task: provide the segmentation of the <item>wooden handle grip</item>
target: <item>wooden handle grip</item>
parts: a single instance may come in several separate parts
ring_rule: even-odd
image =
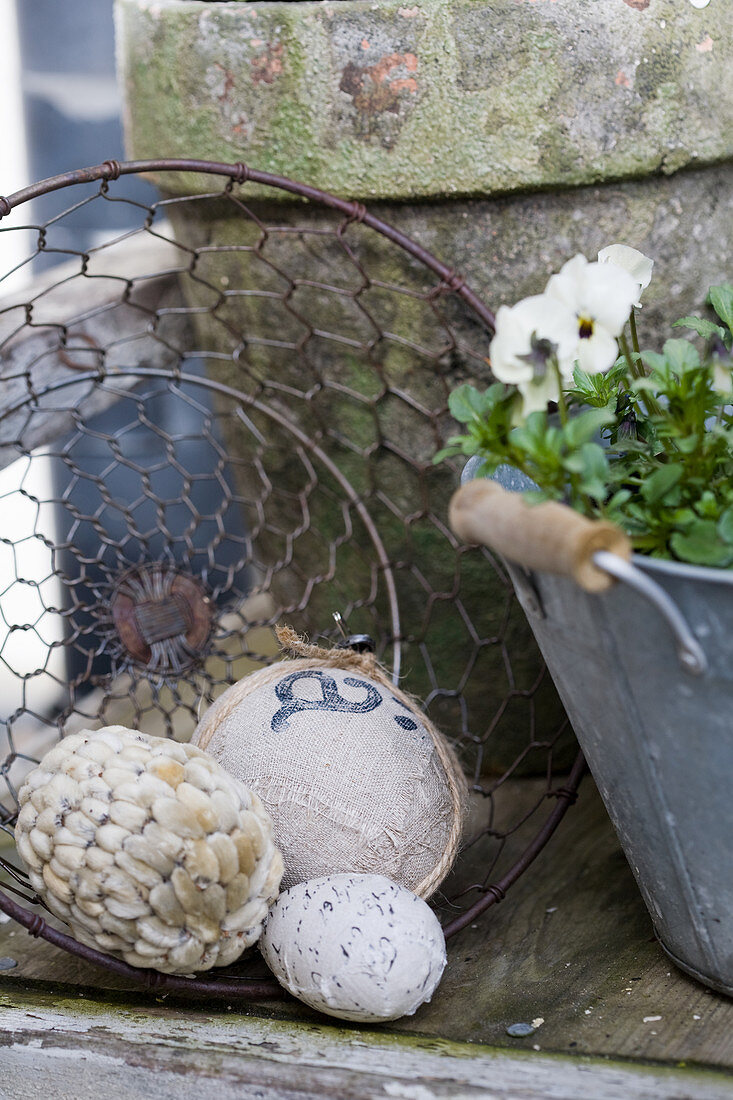
[[[631,545],[625,533],[611,523],[591,520],[558,502],[545,502],[535,505],[528,504],[520,494],[507,491],[489,479],[476,479],[461,487],[452,498],[449,515],[451,527],[458,537],[468,542],[484,544],[510,560],[531,569],[570,576],[586,591],[598,592],[610,587],[614,579],[593,564],[593,554],[600,550],[608,550],[627,560],[631,557]]]

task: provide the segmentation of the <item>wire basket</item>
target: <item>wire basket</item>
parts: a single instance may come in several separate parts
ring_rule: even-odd
[[[501,563],[484,548],[461,546],[447,526],[447,504],[459,470],[431,460],[453,429],[446,398],[454,384],[487,378],[486,351],[493,315],[455,272],[361,206],[240,164],[162,160],[121,164],[113,161],[50,179],[0,201],[0,251],[13,233],[30,242],[26,259],[0,280],[0,287],[38,257],[58,263],[5,299],[0,312],[3,395],[0,405],[0,499],[3,508],[0,673],[3,688],[1,825],[11,835],[22,777],[53,742],[71,731],[117,723],[187,741],[201,713],[229,684],[278,657],[273,627],[284,620],[314,639],[337,639],[336,612],[352,633],[372,636],[380,660],[452,739],[479,804],[468,846],[480,848],[484,874],[475,883],[455,872],[437,901],[449,935],[500,899],[544,845],[574,797],[584,765]],[[35,934],[147,985],[224,996],[270,997],[277,986],[243,977],[241,966],[215,978],[186,979],[133,968],[77,943],[43,918],[0,893],[0,907]],[[123,204],[132,227],[83,252],[68,251],[66,230],[89,205]],[[519,809],[501,795],[513,776],[532,773],[534,798]],[[125,193],[127,176],[151,175],[159,190],[147,205]],[[9,215],[38,198],[58,204],[40,225]],[[15,860],[5,859],[8,889],[37,905]],[[507,838],[527,835],[520,859],[503,860]]]

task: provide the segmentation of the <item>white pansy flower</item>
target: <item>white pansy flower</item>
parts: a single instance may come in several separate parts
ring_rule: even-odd
[[[623,244],[613,244],[601,249],[598,254],[598,261],[604,263],[613,263],[627,271],[637,283],[637,300],[633,303],[635,307],[641,308],[640,298],[642,293],[650,283],[654,261],[638,250]]]
[[[522,300],[511,307],[501,306],[497,313],[495,334],[490,344],[489,355],[492,372],[499,381],[518,385],[531,382],[537,376],[544,377],[550,356],[555,355],[564,379],[572,378],[575,347],[574,333],[570,321],[558,304],[543,295],[536,295]]]
[[[549,361],[554,358],[557,362],[563,381],[571,382],[576,352],[575,324],[573,316],[559,307],[557,302],[541,294],[522,300],[512,307],[500,306],[496,319],[496,333],[490,345],[490,362],[493,374],[500,381],[516,385],[522,397],[522,419],[534,411],[546,409],[547,402],[559,400],[559,383],[556,371]]]
[[[733,380],[730,366],[723,366],[719,361],[714,361],[713,366],[713,386],[716,391],[721,394],[731,394],[733,387]]]
[[[628,272],[611,262],[589,263],[582,254],[578,254],[561,268],[560,272],[550,278],[544,296],[555,301],[558,312],[564,318],[570,316],[575,342],[575,353],[580,369],[589,373],[600,373],[610,368],[616,360],[618,353],[616,338],[621,334],[637,295],[638,283]]]
[[[714,337],[712,342],[711,353],[711,358],[713,370],[713,386],[718,393],[729,395],[733,390],[733,353],[728,349],[720,338]]]
[[[533,412],[546,410],[549,402],[559,402],[559,388],[557,376],[554,371],[549,370],[543,375],[535,375],[531,380],[517,384],[522,400],[520,419],[523,420]]]

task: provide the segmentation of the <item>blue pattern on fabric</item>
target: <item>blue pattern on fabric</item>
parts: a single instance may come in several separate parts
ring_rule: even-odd
[[[382,702],[382,694],[375,686],[366,681],[353,677],[345,677],[344,683],[349,686],[366,689],[366,697],[361,701],[353,701],[345,698],[341,695],[335,678],[327,673],[317,669],[308,669],[292,673],[280,680],[275,687],[275,692],[279,700],[284,704],[274,715],[270,726],[275,733],[287,727],[290,719],[293,715],[305,711],[324,710],[334,712],[359,713],[367,713],[376,709]],[[307,679],[314,679],[319,683],[322,695],[320,699],[304,699],[294,695],[294,689],[297,683]]]

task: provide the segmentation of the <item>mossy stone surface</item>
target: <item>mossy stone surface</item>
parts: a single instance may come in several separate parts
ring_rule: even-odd
[[[301,179],[349,198],[389,199],[486,194],[573,185],[673,172],[684,166],[725,160],[733,154],[733,88],[729,76],[733,47],[733,6],[715,2],[702,11],[678,0],[581,0],[568,5],[539,0],[342,0],[290,3],[265,0],[117,0],[119,66],[125,94],[127,143],[135,157],[193,156],[225,161],[245,161],[257,168]]]
[[[458,483],[456,468],[432,463],[452,426],[446,407],[448,393],[457,377],[486,377],[487,331],[450,291],[434,298],[435,277],[401,250],[362,225],[345,226],[328,211],[252,203],[242,212],[235,191],[230,199],[170,206],[176,238],[199,256],[190,276],[182,277],[183,293],[194,308],[195,342],[212,378],[274,410],[274,417],[255,406],[246,410],[246,426],[229,424],[227,446],[236,457],[241,496],[251,501],[268,485],[262,508],[248,507],[245,519],[255,546],[255,572],[282,610],[282,619],[314,638],[333,627],[332,612],[342,612],[350,630],[375,636],[387,666],[393,662],[393,631],[402,643],[402,685],[427,703],[431,715],[456,744],[469,774],[503,773],[522,755],[521,772],[544,770],[548,743],[556,738],[564,717],[504,571],[478,549],[464,554],[447,528],[448,502]],[[569,765],[577,749],[569,732],[558,746],[559,764]],[[384,564],[394,580],[398,620],[394,622]],[[371,534],[358,511],[358,499],[375,526]],[[340,485],[328,463],[335,465],[343,480]]]

